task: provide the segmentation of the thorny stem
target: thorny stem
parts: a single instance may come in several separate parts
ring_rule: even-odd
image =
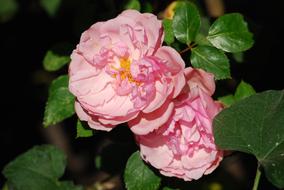
[[[258,165],[255,178],[254,183],[253,189],[251,190],[257,190],[258,188],[260,178],[261,174],[260,168],[260,164],[258,162]]]

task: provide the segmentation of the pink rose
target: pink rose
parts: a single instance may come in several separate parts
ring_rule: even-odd
[[[76,111],[80,119],[88,122],[91,128],[110,131],[115,125],[131,120],[139,114],[146,114],[158,112],[160,107],[168,107],[172,99],[178,95],[185,84],[185,80],[183,72],[185,66],[184,62],[180,56],[173,48],[165,46],[161,46],[163,41],[163,30],[161,22],[152,14],[147,13],[143,14],[133,10],[128,10],[123,12],[115,18],[104,22],[99,22],[95,24],[82,34],[80,41],[76,48],[71,55],[72,60],[69,69],[69,89],[75,95],[77,99],[75,106]],[[138,134],[146,134],[155,128],[148,128],[142,131],[137,128]],[[132,131],[136,132],[135,126]]]
[[[198,69],[187,68],[185,72],[188,85],[184,88],[182,92],[174,101],[174,108],[170,118],[158,129],[146,135],[137,135],[136,138],[140,146],[140,150],[142,158],[160,171],[160,173],[166,176],[174,176],[189,181],[193,179],[199,179],[202,175],[211,173],[219,164],[222,159],[223,151],[218,150],[215,144],[212,129],[212,121],[214,117],[222,108],[220,104],[214,101],[211,97],[214,91],[215,87],[213,75]]]

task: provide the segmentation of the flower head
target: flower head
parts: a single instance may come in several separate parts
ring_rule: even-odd
[[[82,34],[80,41],[76,48],[71,55],[72,60],[69,69],[69,77],[70,75],[69,87],[70,91],[76,96],[77,100],[75,108],[77,113],[81,120],[87,121],[92,128],[103,130],[110,130],[116,125],[134,119],[137,115],[145,113],[152,113],[156,111],[170,100],[178,95],[185,84],[185,80],[183,72],[184,67],[184,62],[178,53],[170,47],[162,46],[163,36],[163,30],[161,22],[152,14],[142,14],[133,10],[128,10],[123,12],[115,18],[104,22],[99,22],[95,24]],[[149,128],[142,130],[133,127],[132,129],[135,133],[144,134],[148,133],[155,128]]]
[[[142,158],[158,169],[163,175],[170,176],[174,176],[189,181],[193,179],[199,179],[202,175],[211,173],[219,164],[222,158],[222,151],[218,150],[215,144],[212,129],[212,122],[214,117],[222,108],[221,104],[214,101],[211,97],[215,88],[213,75],[200,70],[196,70],[189,68],[185,71],[187,79],[188,85],[184,88],[182,92],[174,101],[173,111],[170,117],[161,127],[149,134],[145,135],[137,135],[136,138],[140,148]]]

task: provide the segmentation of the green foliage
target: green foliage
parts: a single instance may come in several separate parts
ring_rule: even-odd
[[[241,81],[236,90],[235,94],[233,95],[229,95],[222,97],[218,98],[218,100],[222,102],[226,107],[230,106],[236,102],[237,102],[256,93],[253,87],[249,84],[243,81]]]
[[[89,127],[89,130],[79,119],[77,122],[77,134],[76,138],[83,137],[89,137],[93,136],[93,129],[92,131]]]
[[[8,21],[14,16],[18,9],[18,4],[16,0],[0,0],[0,22],[4,22]]]
[[[65,190],[81,190],[81,187],[77,187],[71,182],[57,180],[63,175],[66,165],[66,158],[63,152],[57,148],[53,146],[49,145],[45,145],[41,146],[36,146],[25,153],[19,156],[14,160],[7,165],[5,167],[3,171],[4,176],[8,179],[8,184],[9,188],[16,190]]]
[[[68,87],[68,80],[69,80],[67,75],[62,75],[53,81],[49,89],[48,101],[47,102],[45,109],[44,117],[44,121],[43,123],[45,127],[55,124],[71,116],[75,113],[74,108],[75,97],[69,92]]]
[[[61,3],[62,0],[40,0],[40,3],[41,5],[50,17],[54,17],[55,16],[57,12],[60,7]]]
[[[240,101],[228,108],[220,112],[214,119],[214,135],[216,144],[222,149],[229,150],[237,150],[255,155],[259,163],[264,167],[265,173],[269,180],[275,185],[280,188],[284,188],[284,126],[284,91],[275,91],[272,90],[256,94]]]
[[[45,69],[45,70],[50,71],[56,71],[63,67],[65,65],[69,63],[70,61],[70,56],[60,55],[55,52],[51,50],[48,50],[46,54],[43,61],[43,65]]]
[[[189,2],[179,2],[176,9],[173,19],[173,31],[176,38],[181,42],[189,45],[192,41],[193,42],[200,28],[201,22],[200,16],[198,10],[195,5]]]
[[[124,7],[124,9],[134,9],[138,11],[139,11],[141,10],[141,6],[139,0],[128,0],[128,1]]]
[[[253,87],[249,84],[243,81],[241,81],[237,88],[234,96],[236,101],[238,101],[250,96],[256,93]]]
[[[214,74],[217,80],[222,79],[230,78],[230,72],[229,61],[225,54],[222,51],[210,46],[198,46],[192,49],[191,59],[190,57],[191,62],[194,67],[203,69]]]
[[[160,177],[155,174],[142,160],[138,151],[136,151],[136,152],[132,154],[130,158],[128,159],[124,175],[124,179],[126,186],[127,190],[158,190],[160,185],[161,181]]]
[[[175,39],[174,40],[174,36],[172,24],[172,20],[168,19],[164,19],[163,22],[164,33],[165,33],[164,41],[169,45],[173,43]]]
[[[224,96],[223,97],[219,97],[218,100],[223,103],[226,107],[228,107],[235,103],[235,99],[234,95],[230,95],[232,94]]]
[[[238,13],[230,13],[232,14],[227,14],[218,18],[212,25],[209,30],[208,39],[214,46],[227,52],[239,52],[244,51],[252,47],[253,43],[253,37],[252,33],[250,33],[248,29],[247,24],[244,20],[242,15]]]

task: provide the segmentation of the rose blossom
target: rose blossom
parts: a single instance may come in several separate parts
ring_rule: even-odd
[[[214,101],[211,97],[215,89],[215,87],[213,75],[198,69],[187,68],[185,72],[188,85],[184,88],[182,92],[174,101],[174,109],[172,114],[165,124],[156,130],[146,135],[135,136],[140,147],[141,157],[146,161],[159,170],[164,176],[174,176],[189,181],[193,179],[199,179],[202,175],[211,173],[219,164],[222,159],[222,151],[218,150],[215,144],[212,129],[212,121],[214,117],[222,108],[222,107],[219,103]]]
[[[185,79],[183,74],[184,62],[180,56],[173,48],[165,46],[161,46],[163,41],[163,30],[162,25],[155,15],[147,13],[143,14],[133,10],[126,10],[115,18],[104,22],[99,22],[95,24],[82,34],[80,41],[76,48],[71,55],[72,60],[69,69],[69,89],[76,97],[75,109],[80,119],[88,122],[91,128],[110,131],[115,125],[131,120],[139,114],[146,114],[158,112],[160,107],[168,107],[172,99],[178,95],[185,84]],[[154,126],[142,129],[132,128],[133,132],[139,134],[146,134],[155,129]],[[172,110],[168,109],[164,117],[169,116]]]

